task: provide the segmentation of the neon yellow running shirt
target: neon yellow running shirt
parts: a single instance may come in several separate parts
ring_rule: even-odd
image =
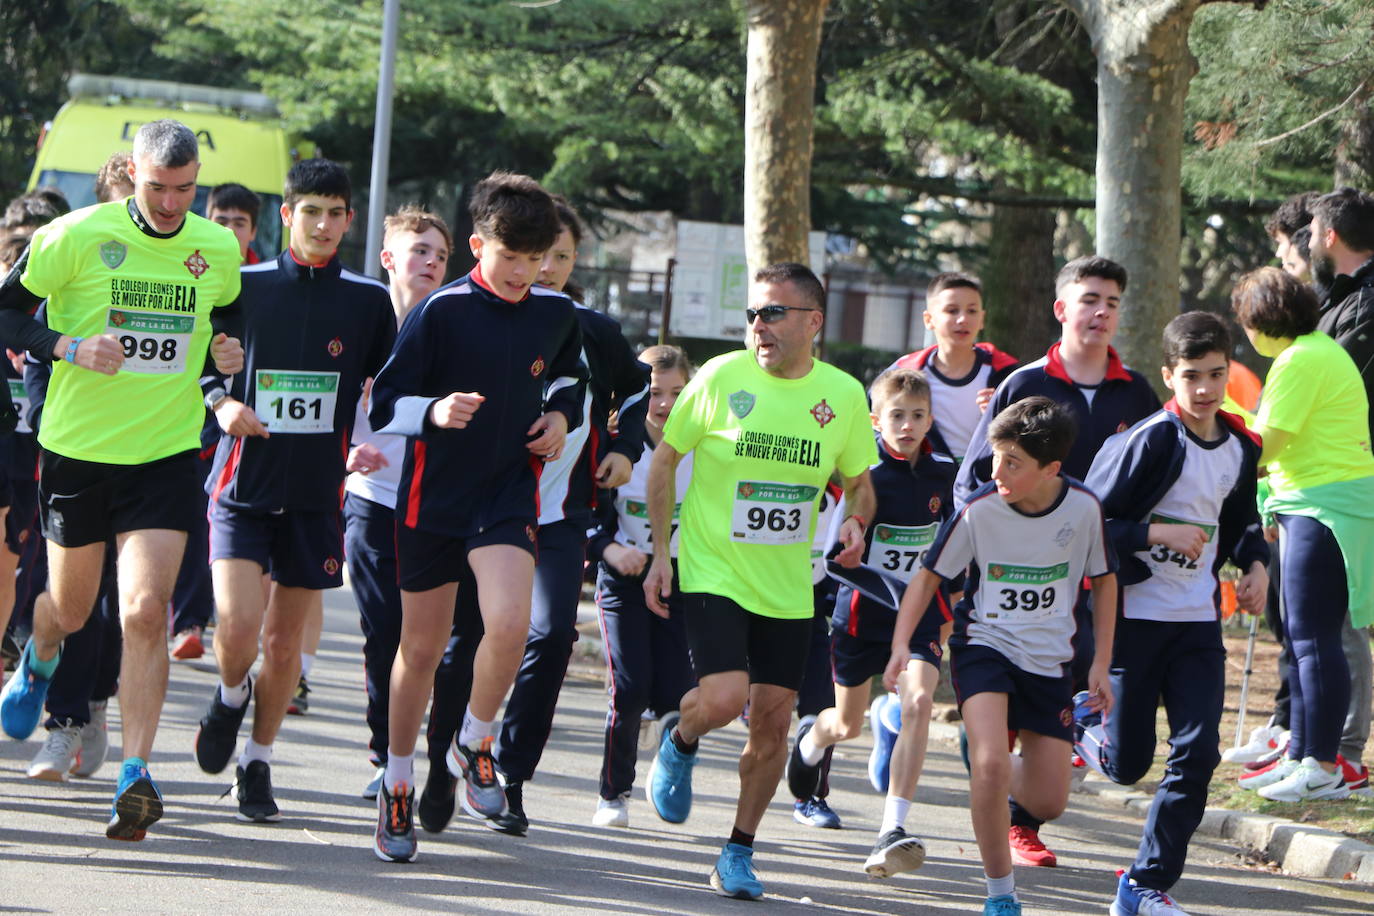
[[[757,365],[753,352],[743,350],[711,359],[686,386],[665,425],[664,440],[679,453],[693,452],[693,475],[681,509],[679,568],[681,590],[725,596],[755,614],[795,620],[814,615],[810,556],[819,499],[833,470],[848,478],[860,475],[878,459],[864,389],[855,378],[819,360],[803,379],[773,377]]]
[[[125,347],[126,361],[114,377],[62,362],[56,362],[42,416],[39,439],[43,448],[73,459],[124,465],[141,464],[197,447],[205,413],[199,383],[211,335],[210,311],[233,301],[240,291],[240,258],[236,238],[226,229],[191,213],[179,231],[167,238],[150,237],[133,223],[125,199],[75,211],[37,230],[32,240],[22,285],[35,295],[47,298],[47,325],[58,333],[82,337],[113,333]]]

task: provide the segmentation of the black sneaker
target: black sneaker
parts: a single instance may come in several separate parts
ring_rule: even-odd
[[[917,869],[923,864],[926,853],[924,845],[920,839],[907,833],[899,826],[879,837],[865,863],[865,870],[868,875],[875,878],[888,878],[900,873]]]
[[[21,648],[10,631],[6,631],[0,639],[0,657],[3,661],[4,671],[9,672],[15,670],[22,652]]]
[[[417,857],[417,843],[412,814],[415,800],[413,788],[403,783],[397,786],[398,794],[394,797],[387,791],[384,780],[378,795],[379,816],[374,841],[374,852],[382,861],[411,862]]]
[[[789,790],[795,799],[800,800],[811,799],[819,793],[823,760],[813,765],[805,763],[800,750],[800,745],[804,736],[814,727],[814,717],[807,716],[798,727],[793,746],[786,765],[786,776]]]
[[[273,797],[270,775],[270,765],[264,761],[256,760],[250,762],[247,767],[236,767],[237,796],[239,803],[238,819],[243,821],[264,823],[280,821],[281,815]]]
[[[431,762],[429,775],[418,805],[418,816],[421,827],[427,832],[438,833],[443,831],[455,814],[457,778],[452,775],[443,763],[436,765]]]
[[[252,681],[248,681],[249,695],[243,706],[238,708],[230,707],[222,702],[219,685],[215,686],[210,705],[202,719],[195,740],[195,751],[197,762],[204,772],[216,774],[224,770],[233,756],[238,732],[252,698]]]
[[[309,708],[309,701],[308,697],[311,691],[305,676],[301,675],[299,679],[297,689],[287,709],[287,713],[293,715],[305,715]]]
[[[523,783],[519,781],[509,781],[504,789],[507,805],[506,813],[488,819],[487,824],[493,829],[510,835],[522,837],[527,835],[529,822],[523,808]]]

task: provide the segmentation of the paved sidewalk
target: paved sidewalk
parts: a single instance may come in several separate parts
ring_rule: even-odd
[[[925,838],[930,855],[922,871],[885,882],[869,881],[861,871],[883,804],[866,780],[867,735],[836,753],[831,800],[847,829],[826,832],[795,824],[783,788],[761,829],[757,862],[769,896],[759,905],[724,900],[711,893],[706,880],[731,822],[742,728],[736,725],[704,741],[692,817],[684,826],[661,823],[636,791],[628,831],[592,827],[605,705],[605,692],[596,670],[582,667],[569,678],[538,780],[526,787],[526,807],[534,823],[526,840],[500,835],[460,814],[442,836],[421,835],[419,861],[405,866],[379,862],[370,849],[376,809],[357,795],[370,774],[366,759],[360,643],[351,594],[341,589],[326,597],[326,635],[313,677],[310,715],[289,718],[278,746],[273,776],[284,818],[278,825],[240,824],[232,797],[219,798],[230,778],[205,776],[194,764],[191,748],[196,723],[215,681],[212,659],[176,664],[152,769],[167,799],[167,815],[140,845],[111,843],[102,836],[117,768],[110,762],[93,779],[56,784],[28,781],[23,773],[39,742],[0,742],[0,912],[342,913],[439,909],[467,913],[668,914],[742,912],[909,914],[980,911],[984,889],[967,812],[965,778],[954,747],[935,741],[908,826]],[[1142,821],[1119,804],[1075,794],[1067,815],[1043,833],[1061,858],[1057,869],[1017,869],[1026,913],[1106,914],[1115,881],[1113,870],[1131,862]],[[1177,897],[1191,914],[1374,914],[1374,892],[1350,882],[1286,877],[1259,868],[1229,840],[1199,838]]]

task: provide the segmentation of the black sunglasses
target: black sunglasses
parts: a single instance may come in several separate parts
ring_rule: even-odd
[[[770,304],[758,309],[746,308],[745,313],[748,324],[752,324],[756,319],[761,317],[766,324],[772,324],[782,319],[787,311],[818,311],[814,308],[793,307],[776,304]]]

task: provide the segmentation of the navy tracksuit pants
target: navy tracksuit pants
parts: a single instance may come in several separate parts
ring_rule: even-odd
[[[388,757],[389,737],[389,695],[391,672],[399,646],[402,621],[401,597],[397,577],[394,511],[389,507],[347,492],[343,509],[345,522],[345,547],[351,585],[360,612],[360,625],[364,638],[364,668],[367,699],[365,716],[370,735],[369,747],[373,761],[383,765]],[[436,675],[434,705],[445,718],[451,690],[441,688],[440,678]],[[476,611],[476,601],[464,598],[474,587],[471,576],[466,576],[460,584],[457,605],[466,602]],[[442,744],[432,759],[438,760],[441,769],[447,744]],[[469,687],[465,686],[457,713],[461,718]],[[481,634],[480,617],[477,622],[477,635]]]
[[[807,658],[805,671],[797,698],[797,714],[799,718],[818,715],[821,711],[835,706],[833,667],[831,655],[830,616],[833,612],[835,599],[835,582],[827,579],[813,587],[815,611],[812,636]],[[821,777],[815,797],[823,799],[829,795],[829,775],[834,751],[833,747],[827,748],[822,762]]]
[[[1218,732],[1225,690],[1225,651],[1217,621],[1178,623],[1119,618],[1110,673],[1115,705],[1104,721],[1105,737],[1100,759],[1104,772],[1116,783],[1130,786],[1143,777],[1153,764],[1157,739],[1155,732],[1157,709],[1162,702],[1168,718],[1170,751],[1164,776],[1151,804],[1130,876],[1142,887],[1168,892],[1181,876],[1191,838],[1205,810],[1209,782],[1220,760]]]
[[[214,610],[213,590],[209,561],[208,495],[201,488],[198,492],[200,503],[195,529],[189,531],[180,568],[174,589],[172,600],[173,616],[171,631],[175,634],[195,626],[203,628],[208,624]],[[202,451],[198,457],[198,467],[203,478],[209,475],[214,451],[212,447],[208,453]]]
[[[360,625],[364,638],[363,652],[367,701],[365,717],[370,733],[369,748],[373,759],[380,763],[386,761],[389,742],[389,685],[392,667],[399,645],[402,618],[400,594],[397,577],[394,510],[348,491],[345,496],[343,511],[345,523],[345,551],[351,586],[359,609]]]
[[[95,606],[81,629],[67,636],[63,643],[62,655],[45,700],[45,707],[49,714],[44,726],[50,729],[68,723],[82,727],[90,722],[89,703],[110,699],[117,691],[122,659],[122,630],[118,600],[115,546],[109,543],[106,549],[101,582]]]
[[[604,562],[598,565],[597,602],[610,683],[599,792],[602,799],[613,799],[631,791],[634,781],[642,713],[649,708],[658,716],[678,710],[683,695],[697,683],[689,655],[683,601],[675,577],[669,602],[670,618],[664,619],[650,611],[645,603],[642,576],[624,577],[609,569]]]

